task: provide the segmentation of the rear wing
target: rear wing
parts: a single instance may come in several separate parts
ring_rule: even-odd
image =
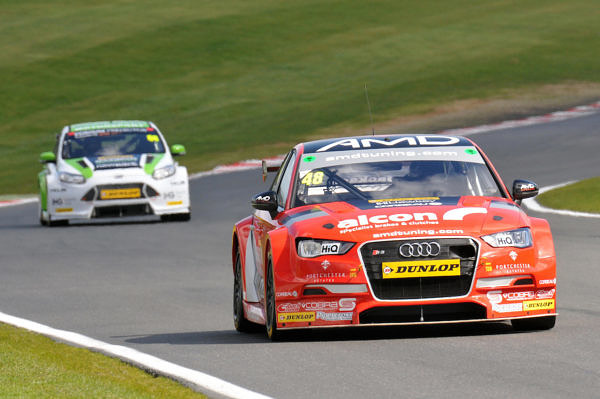
[[[264,160],[263,158],[262,163],[262,172],[263,182],[266,181],[267,174],[270,172],[278,172],[281,167],[283,160]]]

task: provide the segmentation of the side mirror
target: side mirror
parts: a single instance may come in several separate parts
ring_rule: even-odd
[[[258,210],[268,211],[273,219],[277,214],[278,205],[277,202],[277,194],[272,191],[267,191],[254,196],[251,202],[252,207]]]
[[[185,147],[183,145],[179,144],[173,144],[170,149],[173,156],[178,156],[185,155],[186,153]]]
[[[513,183],[512,194],[514,201],[519,201],[526,198],[530,198],[535,196],[539,193],[539,188],[536,183],[526,180],[517,179]]]
[[[39,161],[42,163],[52,163],[56,162],[56,157],[54,153],[52,152],[43,152],[40,154]]]

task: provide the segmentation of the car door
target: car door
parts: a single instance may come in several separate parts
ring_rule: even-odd
[[[255,248],[254,252],[256,265],[263,265],[259,269],[254,282],[260,302],[264,302],[264,283],[266,260],[266,248],[268,237],[268,233],[272,230],[281,226],[278,215],[273,218],[269,211],[255,210],[253,217],[254,242]],[[273,182],[271,189],[277,195],[278,209],[278,214],[285,210],[286,203],[294,175],[296,159],[296,150],[292,149],[285,158],[280,169]]]

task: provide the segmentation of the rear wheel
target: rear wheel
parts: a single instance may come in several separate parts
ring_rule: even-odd
[[[252,331],[253,324],[244,317],[243,302],[243,289],[242,268],[240,254],[238,250],[236,254],[234,279],[233,296],[233,315],[234,325],[237,331],[244,332]]]
[[[521,319],[514,319],[510,321],[514,329],[518,331],[548,330],[554,327],[556,320],[556,316],[547,316],[543,317]]]
[[[275,297],[275,292],[272,257],[269,252],[267,263],[266,296],[265,300],[266,304],[266,329],[268,338],[276,342],[282,338],[282,332],[277,329],[277,319]]]

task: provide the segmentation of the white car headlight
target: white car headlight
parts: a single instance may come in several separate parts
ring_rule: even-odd
[[[171,176],[175,174],[176,173],[176,169],[175,165],[169,165],[167,166],[162,168],[156,169],[153,173],[153,178],[158,179],[163,179]]]
[[[299,239],[297,243],[297,252],[300,257],[311,258],[323,255],[339,255],[347,253],[355,244],[350,242],[333,241],[309,239]]]
[[[519,229],[496,233],[490,235],[482,236],[481,238],[492,247],[511,247],[524,248],[532,246],[532,240],[531,233],[529,228],[521,228]]]
[[[59,178],[61,182],[73,184],[81,184],[85,183],[86,180],[84,176],[79,174],[75,174],[64,172],[60,172],[59,174]]]

